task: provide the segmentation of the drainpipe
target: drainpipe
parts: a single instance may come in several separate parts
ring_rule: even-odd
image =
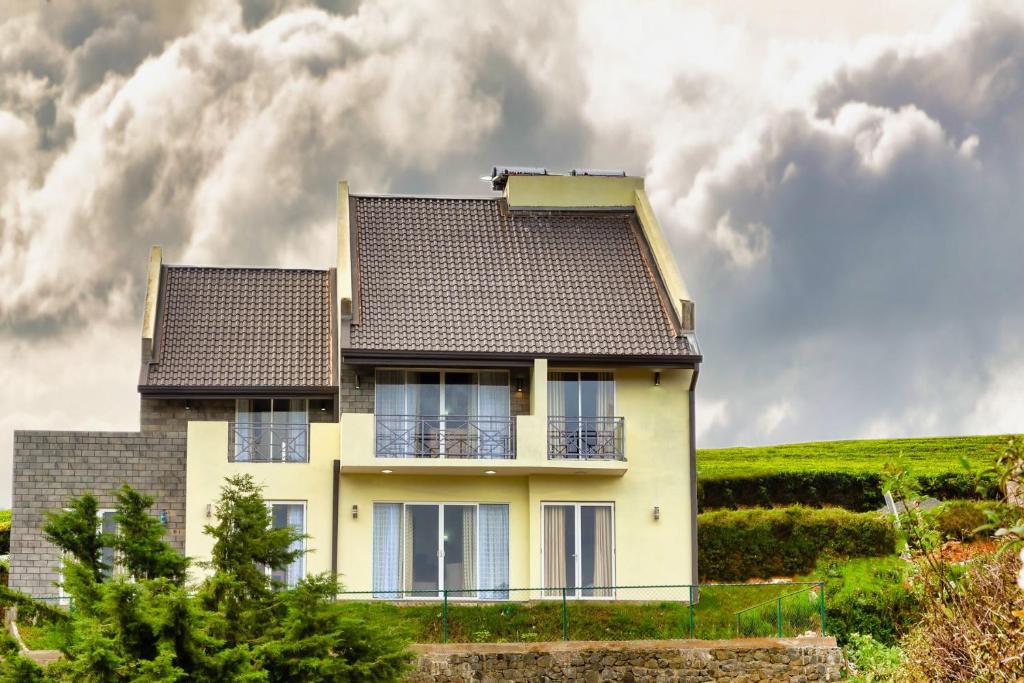
[[[691,545],[692,567],[691,583],[699,584],[698,573],[698,538],[697,519],[698,511],[697,488],[695,405],[695,389],[699,374],[699,369],[696,365],[693,370],[689,391],[688,403],[689,411],[689,444],[690,448],[689,465],[689,481],[691,496]],[[695,602],[699,602],[699,588],[693,594]]]
[[[333,462],[332,493],[332,530],[331,553],[331,567],[332,577],[336,582],[337,578],[338,528],[339,530],[339,497],[340,475],[340,460],[336,458]]]

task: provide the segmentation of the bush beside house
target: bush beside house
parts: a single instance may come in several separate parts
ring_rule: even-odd
[[[813,570],[819,559],[827,557],[855,557],[891,555],[895,549],[896,538],[894,528],[888,519],[878,513],[854,513],[838,508],[812,509],[800,505],[786,508],[719,511],[700,514],[698,519],[699,555],[698,564],[702,581],[741,581],[753,578],[766,578],[804,575]]]

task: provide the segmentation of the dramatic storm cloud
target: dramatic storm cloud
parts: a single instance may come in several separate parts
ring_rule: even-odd
[[[848,437],[1019,431],[1024,423],[1024,226],[1024,15],[1008,3],[968,4],[941,15],[925,0],[881,15],[871,3],[838,4],[830,21],[807,19],[815,12],[767,13],[758,2],[652,3],[623,5],[530,2],[474,4],[333,1],[199,0],[188,3],[85,2],[72,4],[26,2],[0,12],[0,463],[9,459],[14,428],[136,428],[139,327],[147,248],[161,243],[170,262],[327,267],[333,252],[335,181],[346,177],[359,192],[484,193],[478,177],[493,164],[620,167],[647,176],[649,189],[697,302],[698,330],[707,357],[700,384],[700,442],[708,446]]]

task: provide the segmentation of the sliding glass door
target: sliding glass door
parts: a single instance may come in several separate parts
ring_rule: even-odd
[[[504,504],[424,503],[375,503],[373,525],[373,589],[375,597],[386,599],[422,599],[439,597],[442,590],[449,592],[449,599],[469,598],[504,599],[508,598],[508,506]]]
[[[570,597],[613,597],[614,573],[613,505],[602,503],[544,503],[543,508],[543,535],[542,556],[545,596],[561,596],[563,586]]]
[[[378,457],[470,457],[503,458],[512,456],[509,380],[508,371],[404,370],[382,370],[376,373],[376,449]]]
[[[549,373],[548,391],[550,436],[549,451],[553,456],[574,458],[613,457],[622,453],[621,430],[615,417],[614,378],[611,372],[554,371]]]

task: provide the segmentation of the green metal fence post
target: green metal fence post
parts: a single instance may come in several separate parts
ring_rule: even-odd
[[[689,587],[689,638],[693,640],[695,633],[695,619],[693,599],[693,595],[694,593],[692,584]]]
[[[820,620],[821,636],[825,637],[826,633],[825,622],[825,583],[823,581],[819,583],[819,602]]]
[[[782,623],[782,598],[780,597],[777,601],[777,638],[783,638]]]
[[[562,633],[564,641],[568,641],[567,603],[566,588],[562,586]]]
[[[449,635],[448,610],[448,590],[443,588],[443,642],[447,644]]]

